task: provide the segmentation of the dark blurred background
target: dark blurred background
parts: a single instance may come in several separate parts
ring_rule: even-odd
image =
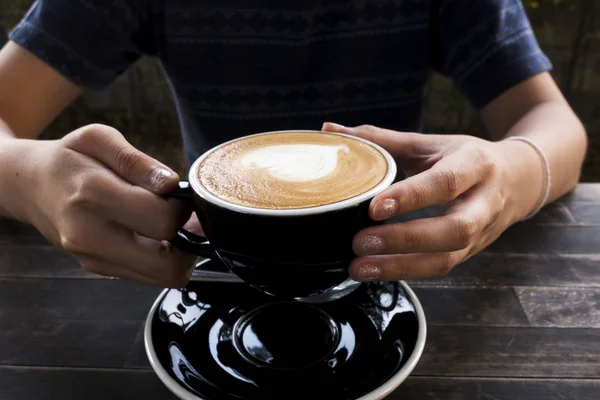
[[[600,0],[523,0],[541,46],[554,64],[553,75],[569,101],[586,126],[590,140],[590,149],[587,156],[582,176],[584,182],[600,182]],[[107,90],[100,92],[87,92],[59,117],[44,134],[44,138],[59,137],[80,126],[94,122],[109,124],[122,131],[133,145],[164,162],[180,173],[185,171],[185,162],[182,151],[177,118],[172,100],[159,66],[153,59],[142,59]],[[482,128],[478,119],[458,92],[454,89],[449,81],[439,76],[435,76],[430,87],[427,101],[426,124],[425,132],[465,133],[481,135]],[[8,31],[19,21],[33,0],[0,0],[0,45],[5,43]]]

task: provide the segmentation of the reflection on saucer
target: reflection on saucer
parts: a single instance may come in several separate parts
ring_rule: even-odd
[[[159,310],[159,317],[161,321],[171,323],[181,327],[184,333],[197,322],[199,318],[203,315],[206,310],[210,309],[210,304],[205,304],[198,301],[196,292],[185,289],[180,290],[173,290],[167,292]]]

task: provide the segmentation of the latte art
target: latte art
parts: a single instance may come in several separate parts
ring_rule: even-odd
[[[282,132],[272,134],[251,136],[234,141],[218,148],[203,159],[198,168],[198,177],[201,184],[207,191],[224,201],[239,205],[264,209],[293,209],[313,207],[337,202],[357,196],[368,191],[376,186],[385,178],[388,168],[386,159],[376,148],[364,142],[348,137],[320,132]]]
[[[347,146],[333,146],[313,144],[291,144],[289,145],[279,145],[267,147],[255,150],[243,156],[240,161],[243,166],[249,170],[253,168],[259,169],[263,169],[273,178],[285,181],[296,182],[312,181],[324,178],[335,171],[338,163],[338,151],[350,152]]]

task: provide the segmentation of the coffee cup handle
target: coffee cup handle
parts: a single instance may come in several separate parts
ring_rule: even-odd
[[[193,233],[181,228],[180,228],[174,237],[169,242],[178,248],[186,252],[206,258],[214,259],[218,259],[218,258],[207,238]],[[188,204],[192,204],[192,188],[188,181],[180,181],[178,187],[163,196],[166,198],[176,198],[182,200]]]

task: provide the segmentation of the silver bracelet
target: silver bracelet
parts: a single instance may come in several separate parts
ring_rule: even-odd
[[[543,195],[535,209],[529,215],[522,219],[522,221],[527,220],[531,218],[537,214],[544,206],[549,196],[550,191],[551,187],[551,172],[548,160],[545,154],[541,148],[530,139],[526,137],[518,136],[512,136],[504,139],[505,140],[514,140],[521,141],[530,145],[539,155],[543,162],[543,166],[545,173],[545,185],[543,189]]]

